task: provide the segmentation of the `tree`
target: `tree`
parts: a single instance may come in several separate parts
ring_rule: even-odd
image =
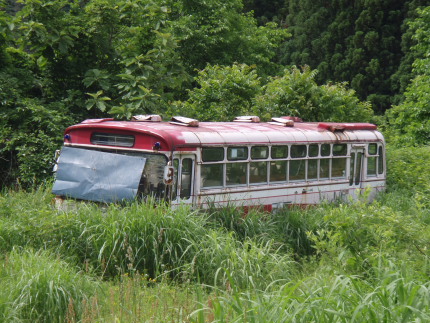
[[[395,106],[387,113],[389,122],[388,133],[393,142],[399,145],[428,145],[430,141],[430,74],[429,70],[430,62],[430,6],[418,11],[420,16],[409,24],[414,31],[414,38],[417,43],[413,48],[415,53],[418,58],[414,61],[413,67],[413,71],[416,75],[408,87],[405,93],[405,100],[399,105]]]
[[[345,84],[328,84],[320,86],[314,81],[317,71],[304,66],[303,72],[296,67],[285,69],[283,76],[271,78],[267,84],[263,85],[261,79],[258,75],[255,68],[251,66],[236,64],[230,67],[208,66],[195,77],[198,87],[189,91],[189,99],[184,102],[177,102],[176,109],[172,112],[205,121],[232,121],[236,116],[245,115],[257,115],[264,120],[268,120],[272,117],[286,116],[287,115],[300,117],[307,121],[360,122],[369,122],[373,114],[370,103],[360,101],[353,90],[347,88]]]
[[[256,108],[265,119],[276,116],[294,116],[299,117],[306,121],[358,122],[364,122],[369,121],[372,115],[371,105],[367,102],[361,102],[357,97],[354,91],[347,88],[344,83],[338,84],[328,84],[320,86],[316,83],[315,78],[317,71],[305,66],[301,72],[296,66],[285,70],[283,77],[275,77],[263,87],[263,93],[255,98]]]
[[[241,0],[224,1],[220,0],[209,0],[205,1],[195,0],[175,1],[176,5],[172,6],[178,18],[174,20],[173,34],[179,41],[179,50],[190,74],[195,69],[204,69],[206,64],[219,65],[230,65],[236,62],[251,65],[256,64],[260,74],[270,74],[277,70],[277,66],[273,61],[276,55],[277,46],[290,35],[285,29],[280,29],[273,23],[258,27],[257,22],[251,15],[242,13],[243,5]]]
[[[216,65],[208,65],[204,70],[200,71],[195,80],[199,86],[189,91],[189,99],[184,102],[177,102],[175,107],[172,113],[183,115],[205,121],[232,121],[236,116],[253,114],[253,98],[260,92],[261,88],[260,79],[257,74],[255,67],[242,64],[235,64],[229,67],[225,67]]]
[[[408,66],[409,58],[404,56],[408,49],[408,37],[402,37],[405,31],[404,21],[413,14],[416,7],[423,4],[428,4],[428,0],[409,0],[405,1],[387,0],[350,1],[340,0],[333,1],[321,0],[315,1],[307,0],[288,0],[286,23],[293,35],[283,46],[280,60],[282,64],[302,66],[307,65],[320,71],[315,80],[320,83],[329,81],[340,82],[348,82],[362,100],[369,100],[377,113],[381,114],[395,102],[403,89],[404,80],[409,76]]]

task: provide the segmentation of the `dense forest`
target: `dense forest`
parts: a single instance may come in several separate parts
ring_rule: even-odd
[[[80,1],[0,0],[0,154],[1,186],[16,183],[26,186],[39,182],[50,176],[52,153],[61,143],[61,135],[66,126],[85,119],[109,115],[119,118],[129,118],[135,114],[157,113],[169,117],[174,114],[195,117],[201,120],[230,120],[238,114],[258,114],[265,120],[271,116],[294,115],[309,121],[370,121],[388,129],[394,141],[413,145],[426,143],[429,139],[428,108],[426,90],[428,83],[427,58],[430,48],[426,34],[430,27],[426,0],[319,1],[301,0],[270,1],[172,0],[96,0]]]

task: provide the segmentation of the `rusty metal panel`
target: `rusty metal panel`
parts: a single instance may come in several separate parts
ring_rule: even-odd
[[[57,195],[78,199],[102,202],[115,202],[134,199],[137,193],[143,170],[146,162],[146,158],[134,156],[129,156],[92,150],[82,149],[70,147],[63,147],[58,162],[58,167],[55,181],[52,192]]]

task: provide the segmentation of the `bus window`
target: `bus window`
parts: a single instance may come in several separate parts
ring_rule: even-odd
[[[329,144],[322,144],[321,147],[321,156],[326,157],[330,156],[331,154],[331,145]]]
[[[368,157],[367,160],[367,175],[370,176],[376,176],[377,158],[378,157]]]
[[[226,164],[226,185],[230,186],[235,185],[243,185],[247,183],[246,181],[247,173],[247,163],[230,163]]]
[[[294,158],[302,158],[306,157],[307,153],[307,146],[305,145],[292,145],[291,148],[291,157]]]
[[[321,159],[320,162],[320,167],[319,169],[320,173],[319,175],[320,179],[328,179],[330,176],[330,159]]]
[[[227,156],[228,160],[232,161],[239,160],[244,160],[248,159],[248,148],[246,147],[229,147],[227,150]]]
[[[210,162],[223,161],[224,159],[224,148],[222,147],[211,147],[209,148],[202,148],[202,161],[205,162]]]
[[[368,145],[368,154],[371,155],[376,155],[377,153],[377,145],[376,143],[372,143]]]
[[[111,133],[93,133],[90,140],[92,144],[99,145],[117,146],[120,147],[133,147],[135,143],[135,136],[131,135],[127,135]]]
[[[286,181],[286,176],[287,172],[286,171],[287,167],[287,163],[286,159],[281,161],[272,161],[270,164],[270,182],[275,182]]]
[[[310,144],[309,147],[309,157],[317,157],[319,154],[319,145],[317,144]]]
[[[272,159],[276,159],[287,158],[288,156],[288,146],[272,146],[271,149],[271,157]]]
[[[266,146],[255,146],[251,148],[251,158],[254,159],[267,159],[268,157],[268,147]]]
[[[378,166],[378,174],[383,174],[384,172],[384,159],[383,150],[382,146],[379,146],[378,153],[379,151]]]
[[[289,164],[290,165],[289,172],[289,180],[292,181],[305,180],[306,172],[306,160],[291,160]]]
[[[208,165],[203,164],[201,167],[201,185],[203,188],[214,187],[218,187],[223,186],[223,164],[206,164]]]
[[[362,167],[363,161],[362,163],[363,156],[363,152],[358,151],[357,154],[356,170],[355,173],[355,185],[359,185],[361,180],[361,173]]]
[[[355,152],[351,152],[350,165],[350,170],[349,185],[352,186],[353,184],[354,177],[355,165],[355,157],[356,153]]]
[[[346,156],[347,154],[347,144],[334,144],[333,147],[333,156]]]
[[[378,158],[376,155],[378,151],[377,148],[377,144],[375,143],[372,143],[368,144],[368,153],[369,157],[367,159],[367,175],[370,176],[376,176],[377,170],[377,166]]]
[[[251,184],[260,183],[267,183],[267,162],[251,162],[250,165],[250,180],[249,180]]]
[[[189,199],[191,195],[191,191],[192,175],[193,162],[191,158],[184,158],[183,160],[182,158],[181,177],[181,181],[180,198],[185,199]]]
[[[308,180],[317,179],[318,177],[318,159],[312,159],[308,160],[308,167],[307,178]]]
[[[332,161],[332,172],[331,177],[334,178],[345,178],[346,176],[346,163],[347,159],[345,158],[333,158]]]

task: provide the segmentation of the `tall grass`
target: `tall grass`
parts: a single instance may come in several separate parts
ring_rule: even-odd
[[[236,239],[243,241],[247,239],[255,239],[259,240],[272,239],[276,231],[273,219],[272,214],[265,212],[261,212],[259,209],[251,208],[246,211],[243,207],[238,207],[234,205],[229,205],[220,209],[213,207],[206,211],[208,215],[208,225],[213,225],[214,228],[223,228],[230,232],[234,233]]]
[[[264,291],[254,289],[236,290],[229,292],[217,290],[216,296],[212,297],[209,302],[193,313],[192,319],[196,322],[214,321],[219,322],[320,322],[324,323],[343,322],[347,323],[354,322],[426,322],[430,320],[430,283],[417,280],[405,273],[405,268],[391,263],[378,268],[377,279],[369,281],[356,276],[337,275],[335,276],[319,275],[283,285],[280,289],[270,288]]]
[[[82,318],[85,303],[89,303],[91,298],[98,291],[98,282],[80,273],[66,262],[59,259],[58,256],[47,251],[34,251],[30,249],[21,250],[16,248],[9,254],[0,268],[0,283],[2,287],[0,291],[0,322],[62,322],[67,321],[74,322]]]
[[[205,235],[198,244],[200,251],[196,253],[189,271],[193,272],[196,271],[202,282],[215,286],[226,288],[233,284],[243,289],[248,287],[259,288],[263,288],[275,282],[283,282],[291,280],[297,269],[296,264],[289,255],[281,252],[275,249],[273,241],[258,242],[248,239],[242,242],[235,239],[233,234],[224,234],[217,231],[213,231],[209,234]]]
[[[6,217],[0,217],[0,237],[6,237],[9,242],[1,246],[3,252],[8,252],[15,246],[30,246],[36,249],[43,248],[50,248],[58,250],[85,270],[106,278],[112,278],[124,274],[145,274],[152,278],[163,278],[175,279],[180,282],[197,281],[207,284],[219,284],[225,286],[228,272],[235,279],[237,284],[245,287],[252,283],[261,286],[267,285],[273,280],[288,279],[295,266],[285,248],[281,249],[282,243],[276,242],[268,232],[274,229],[274,224],[269,224],[258,218],[256,213],[243,220],[245,224],[236,231],[227,231],[224,225],[219,225],[206,215],[184,208],[173,210],[163,205],[154,206],[150,203],[134,203],[124,206],[110,205],[103,208],[93,204],[81,204],[75,210],[68,212],[58,211],[48,205],[32,207],[26,203],[25,212],[19,212],[17,207]],[[35,196],[45,199],[43,192],[34,192]],[[247,222],[252,224],[252,232],[247,231]],[[13,199],[11,193],[3,199]],[[21,198],[21,194],[17,194],[17,199]]]
[[[189,315],[196,309],[195,296],[197,292],[204,293],[201,287],[194,285],[179,285],[171,281],[155,282],[142,275],[135,275],[131,277],[127,275],[123,275],[114,280],[103,283],[105,297],[101,303],[100,310],[96,312],[88,309],[86,316],[88,318],[87,322],[188,322]]]

